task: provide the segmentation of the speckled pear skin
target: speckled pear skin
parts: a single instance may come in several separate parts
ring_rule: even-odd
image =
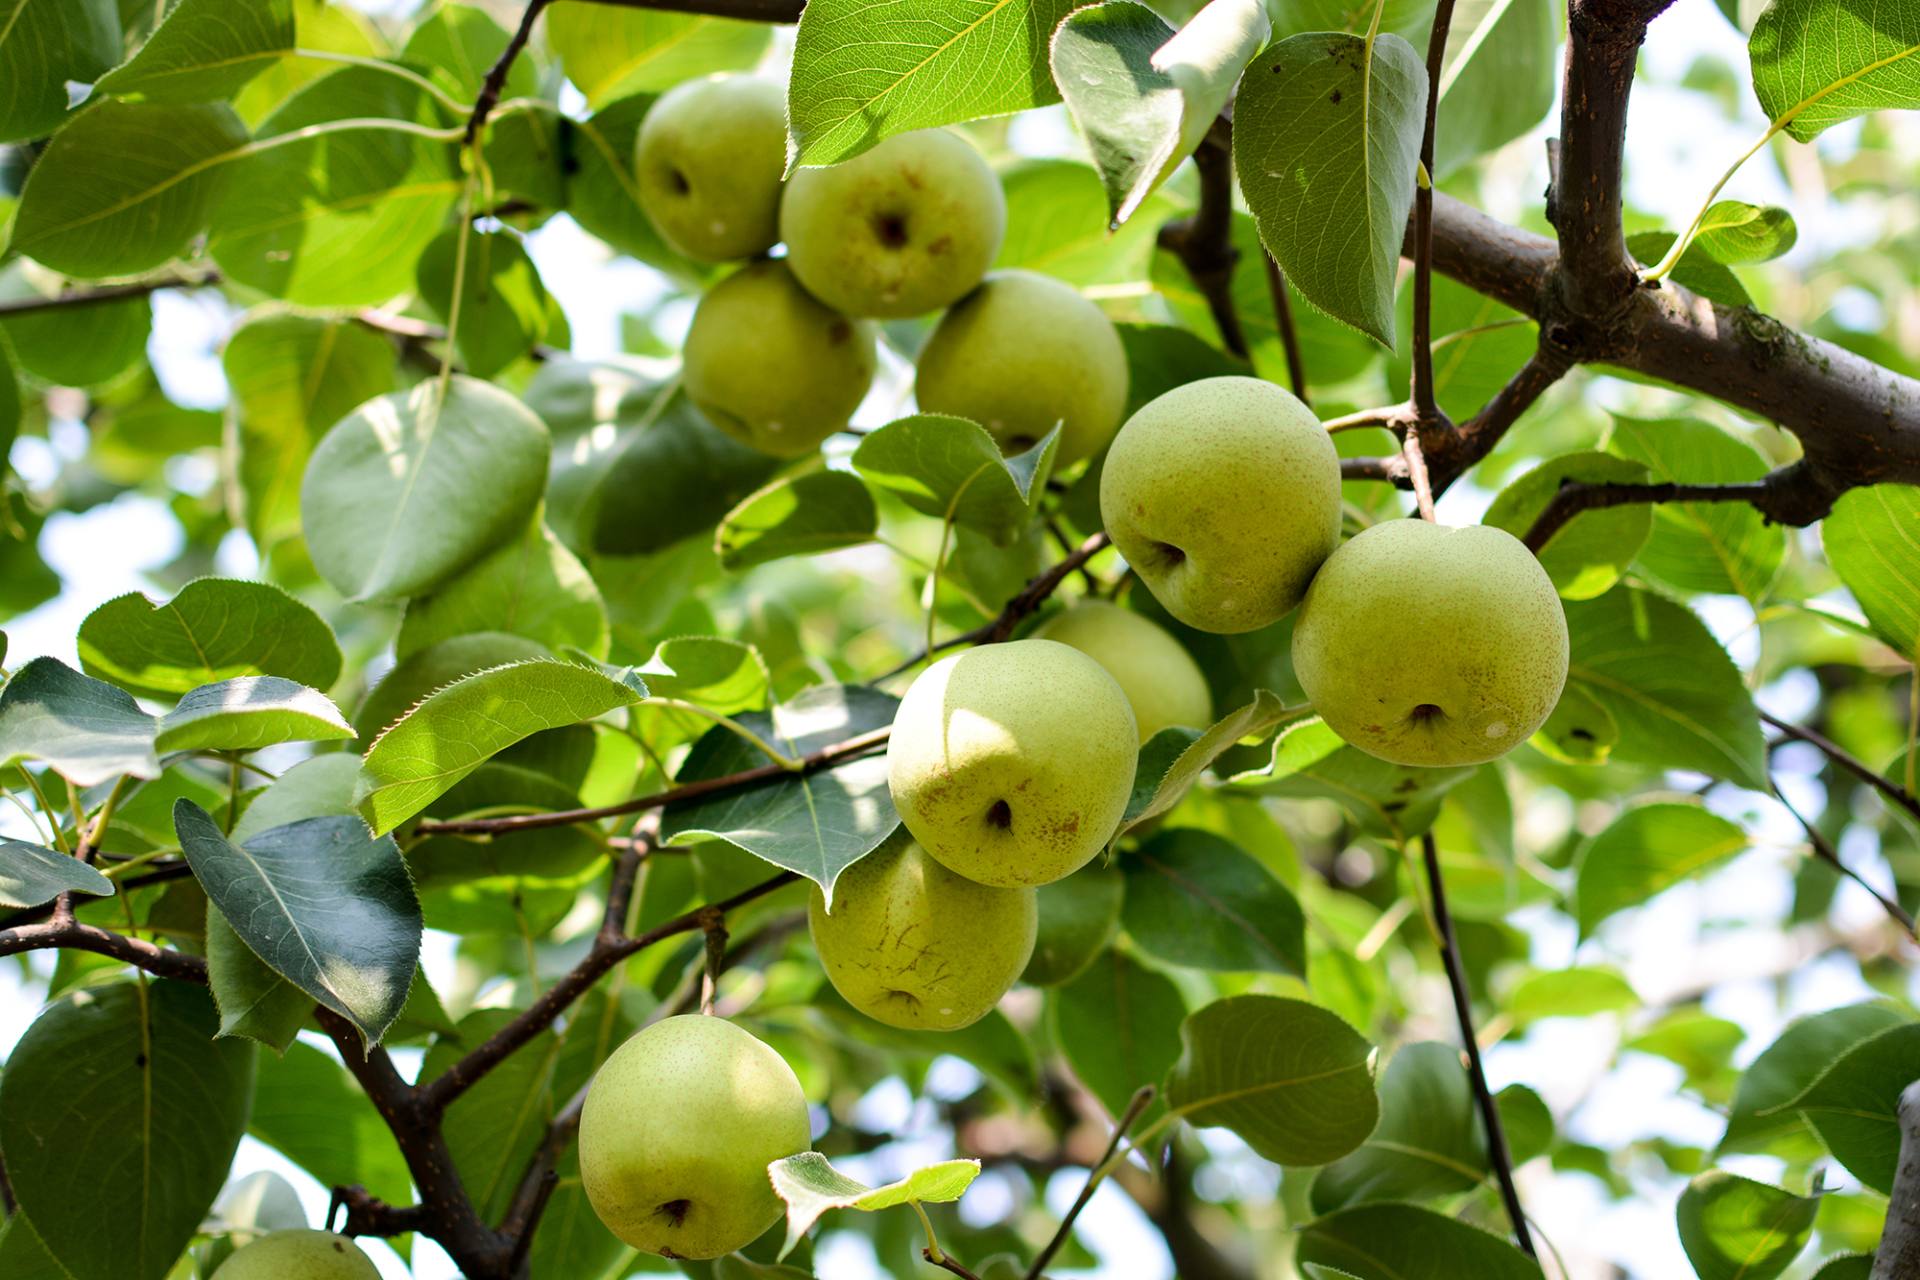
[[[644,116],[636,141],[635,176],[640,206],[670,246],[698,262],[741,260],[764,252],[776,244],[786,138],[785,94],[780,83],[747,75],[725,75],[684,82],[660,97]]]
[[[750,447],[777,457],[794,458],[813,452],[826,437],[845,427],[869,390],[877,366],[874,326],[836,313],[805,292],[782,261],[752,262],[707,291],[697,306],[683,349],[683,385],[690,398],[718,428]]]
[[[1570,647],[1563,606],[1545,570],[1520,540],[1488,526],[1444,527],[1413,518],[1379,523],[1351,539],[1327,560],[1309,591],[1293,632],[1292,654],[1295,672],[1313,707],[1343,740],[1380,759],[1411,766],[1462,766],[1499,758],[1532,735],[1555,708],[1567,677]]]
[[[1204,729],[1212,723],[1212,697],[1204,675],[1188,651],[1163,628],[1137,613],[1106,601],[1085,600],[1051,618],[1033,633],[1036,638],[1052,639],[1068,645],[1095,659],[1118,682],[1135,714],[1142,744],[1162,729],[1175,726]]]
[[[999,181],[980,153],[957,133],[937,128],[898,134],[837,165],[796,169],[789,178],[781,206],[780,231],[794,272],[805,287],[829,306],[848,315],[893,318],[917,316],[952,304],[976,286],[997,255],[1005,232],[1006,205]]]
[[[1023,972],[1035,945],[1038,915],[1035,889],[983,886],[944,868],[903,831],[845,871],[836,882],[831,913],[817,885],[809,909],[809,927],[820,961],[835,989],[855,1008],[886,1025],[915,1030],[951,1031],[973,1024],[990,1012]]]
[[[923,348],[917,361],[916,398],[922,411],[966,417],[982,424],[1009,455],[1026,451],[1060,423],[1062,427],[1054,465],[1064,467],[1101,451],[1117,431],[1126,405],[1129,377],[1126,353],[1115,327],[1100,309],[1068,284],[1031,271],[1013,270],[995,273],[949,310]]]
[[[236,1250],[214,1273],[215,1280],[380,1280],[380,1273],[372,1261],[350,1239],[319,1230],[290,1229],[269,1233]]]
[[[1284,389],[1254,377],[1228,376],[1199,380],[1174,389],[1143,406],[1123,425],[1105,461],[1100,494],[1103,523],[1122,555],[1168,612],[1191,627],[1215,633],[1243,633],[1272,623],[1297,606],[1315,572],[1338,544],[1341,514],[1339,461],[1331,438],[1308,408]]]
[[[767,1177],[767,1164],[808,1149],[812,1134],[803,1089],[785,1059],[751,1034],[719,1016],[687,1015],[664,1019],[638,1032],[607,1058],[590,1085],[581,1118],[578,1148],[583,1188],[594,1211],[611,1232],[633,1248],[665,1257],[710,1260],[752,1242],[779,1218],[782,1209]]]
[[[1068,875],[1102,851],[1119,823],[1130,795],[1137,757],[1137,726],[1123,690],[1099,664],[1079,651],[1050,640],[1031,639],[971,648],[933,664],[911,684],[896,714],[888,747],[889,787],[906,828],[931,856],[953,872],[982,884],[1007,887],[1043,885]]]

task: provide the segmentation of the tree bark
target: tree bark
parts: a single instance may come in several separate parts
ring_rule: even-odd
[[[1920,1275],[1920,1079],[1903,1090],[1898,1107],[1901,1135],[1899,1162],[1889,1202],[1886,1224],[1875,1258],[1870,1280],[1913,1280]]]

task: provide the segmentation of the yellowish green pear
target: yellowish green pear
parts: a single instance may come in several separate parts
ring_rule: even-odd
[[[781,205],[780,230],[794,272],[806,289],[831,307],[848,315],[895,318],[920,315],[952,304],[977,285],[998,252],[1005,231],[1006,205],[998,179],[976,149],[957,133],[936,128],[895,135],[859,155],[832,166],[797,169],[789,179]]]
[[[1297,606],[1315,572],[1338,544],[1341,514],[1339,461],[1331,438],[1308,408],[1284,389],[1258,378],[1225,375],[1179,386],[1143,406],[1122,427],[1105,461],[1099,494],[1103,523],[1123,556],[1167,612],[1191,627],[1217,633],[1239,633],[1269,625]]]
[[[320,1230],[290,1229],[268,1233],[233,1252],[214,1274],[214,1280],[379,1280],[379,1270],[351,1239]]]
[[[1029,639],[968,649],[931,665],[910,686],[896,713],[888,748],[889,790],[905,825],[926,852],[953,872],[987,886],[1038,886],[1062,878],[1091,860],[1111,839],[1129,800],[1137,758],[1138,730],[1124,691],[1095,660],[1054,640]]]
[[[1569,664],[1568,631],[1561,601],[1545,569],[1519,539],[1492,526],[1445,527],[1412,518],[1378,523],[1351,539],[1326,561],[1310,588],[1295,627],[1291,649],[1295,672],[1313,708],[1342,739],[1373,756],[1407,766],[1459,766],[1485,762],[1505,754],[1539,729],[1560,699]]]
[[[1095,659],[1119,683],[1133,710],[1142,744],[1162,729],[1174,726],[1203,729],[1212,723],[1212,697],[1205,677],[1188,651],[1163,628],[1137,613],[1106,601],[1086,600],[1052,617],[1033,633],[1035,637],[1063,642]]]
[[[689,397],[718,428],[749,446],[776,457],[793,458],[813,452],[826,437],[846,427],[872,383],[877,361],[873,326],[830,310],[801,288],[784,262],[767,261],[749,264],[710,289],[699,302],[683,350],[683,384]]]
[[[641,208],[672,248],[702,263],[746,259],[770,249],[779,239],[778,218],[785,157],[786,117],[783,88],[775,81],[736,73],[688,81],[674,87],[654,103],[643,119],[636,141],[635,176]]]
[[[1102,310],[1069,285],[1029,270],[997,271],[948,311],[921,351],[917,364],[916,397],[922,411],[966,417],[982,424],[1009,455],[1030,449],[1058,424],[1062,429],[1055,464],[1062,467],[1096,454],[1111,441],[1125,410],[1129,379],[1126,353],[1116,330]]]
[[[592,1208],[609,1230],[632,1248],[668,1258],[709,1259],[735,1251],[754,1240],[778,1219],[782,1210],[768,1179],[767,1164],[809,1148],[811,1133],[804,1092],[790,1067],[773,1049],[729,1021],[715,1016],[688,1015],[669,1018],[642,1029],[613,1053],[594,1076],[583,1105],[578,1142],[582,1184]]]
[[[1036,890],[980,885],[945,868],[903,831],[845,871],[836,882],[831,912],[816,885],[809,911],[809,928],[821,963],[835,989],[855,1008],[882,1023],[907,1029],[949,1031],[970,1025],[988,1014],[1024,971],[1035,943],[1037,923]]]

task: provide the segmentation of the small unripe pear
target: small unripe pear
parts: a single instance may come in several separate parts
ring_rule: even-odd
[[[685,82],[669,90],[648,109],[636,138],[635,175],[641,207],[668,243],[685,256],[705,263],[749,258],[772,247],[778,241],[778,216],[785,157],[786,116],[783,90],[777,82],[746,75],[723,75]]]
[[[876,366],[874,327],[831,310],[803,290],[783,262],[768,261],[749,264],[710,289],[699,302],[683,350],[683,384],[690,398],[718,428],[749,446],[779,458],[799,457],[816,449],[826,437],[846,427],[871,385]]]
[[[1097,662],[1071,647],[1050,640],[1031,639],[973,648],[930,665],[910,686],[896,713],[888,746],[889,790],[903,821],[928,854],[959,875],[989,886],[1037,886],[1065,877],[1100,853],[1116,829],[1131,795],[1139,733],[1123,690]]]
[[[947,313],[921,351],[917,364],[916,397],[922,411],[967,417],[982,424],[1009,455],[1030,449],[1058,424],[1062,430],[1054,464],[1062,467],[1096,454],[1113,438],[1125,409],[1129,377],[1126,352],[1113,325],[1100,308],[1063,282],[1032,271],[995,272]]]
[[[1411,518],[1380,523],[1355,536],[1328,559],[1314,580],[1295,626],[1291,650],[1296,675],[1315,710],[1342,739],[1373,756],[1407,766],[1457,766],[1481,763],[1503,755],[1537,731],[1558,702],[1568,672],[1569,642],[1563,606],[1548,575],[1524,544],[1507,532],[1487,526],[1450,528]]]
[[[781,206],[780,231],[794,272],[808,291],[847,315],[898,318],[916,316],[951,304],[977,285],[998,252],[1005,230],[1006,206],[997,177],[973,146],[956,133],[937,129],[898,134],[837,165],[797,169],[789,179]]]
[[[582,1111],[578,1144],[582,1186],[595,1213],[613,1234],[636,1250],[667,1257],[709,1260],[752,1242],[779,1218],[781,1209],[766,1172],[770,1163],[809,1148],[811,1133],[804,1092],[790,1067],[773,1049],[722,1017],[689,1015],[669,1018],[640,1030],[609,1057],[592,1080]]]
[[[1051,618],[1033,633],[1035,637],[1063,642],[1095,659],[1119,683],[1133,710],[1142,744],[1162,729],[1175,726],[1204,729],[1212,723],[1212,697],[1205,677],[1188,651],[1162,627],[1132,611],[1105,601],[1086,600]]]
[[[1304,404],[1276,385],[1252,377],[1228,376],[1204,379],[1175,388],[1140,408],[1120,430],[1103,466],[1100,495],[1103,524],[1125,559],[1168,612],[1191,627],[1217,633],[1240,633],[1269,625],[1297,606],[1316,570],[1338,544],[1341,516],[1339,461],[1331,437]]]
[[[351,1239],[318,1230],[292,1229],[270,1232],[237,1250],[214,1272],[214,1280],[379,1280],[379,1270]]]
[[[816,885],[809,910],[810,931],[823,968],[837,991],[853,1006],[878,1021],[906,1029],[949,1031],[970,1025],[988,1014],[1025,969],[1035,942],[1037,922],[1036,890],[980,885],[943,867],[903,832],[847,869],[836,882],[831,913]]]

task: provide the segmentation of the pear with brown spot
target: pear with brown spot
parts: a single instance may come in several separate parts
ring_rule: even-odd
[[[214,1273],[214,1280],[380,1280],[376,1266],[352,1240],[326,1231],[291,1229],[268,1233],[235,1251]]]
[[[681,83],[660,97],[646,113],[636,139],[635,180],[640,206],[673,249],[702,263],[747,259],[772,247],[778,241],[778,216],[785,159],[786,114],[784,92],[779,82],[747,75],[721,75]]]

